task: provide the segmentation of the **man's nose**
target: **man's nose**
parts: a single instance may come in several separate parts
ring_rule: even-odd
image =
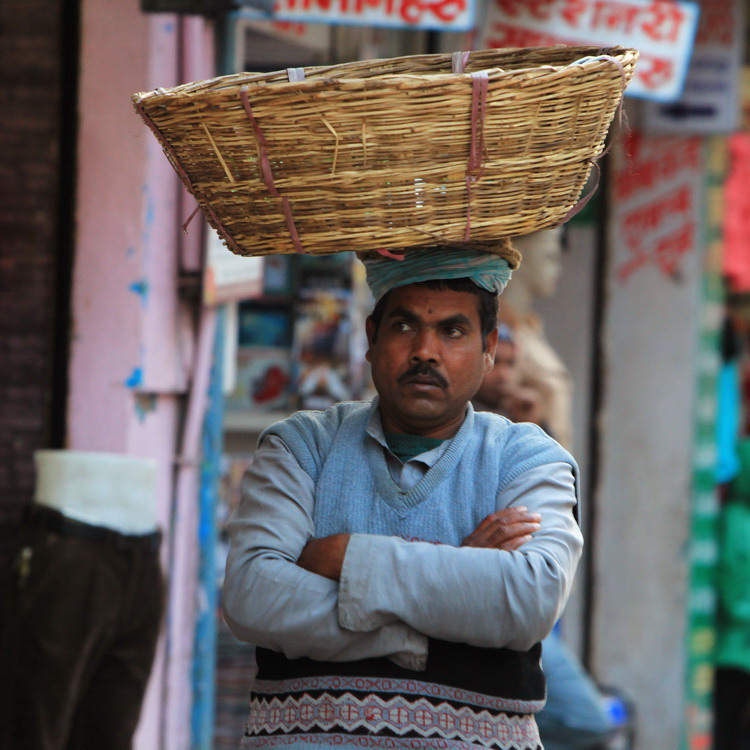
[[[411,359],[412,363],[423,362],[428,362],[437,363],[439,360],[439,338],[435,333],[428,329],[421,329],[413,339],[413,343]]]

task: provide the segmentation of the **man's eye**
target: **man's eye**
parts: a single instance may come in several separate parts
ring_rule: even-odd
[[[404,321],[396,321],[393,325],[394,330],[398,332],[407,332],[412,330],[411,325]]]
[[[464,335],[463,329],[456,327],[451,327],[445,330],[448,337],[453,338],[458,338]]]

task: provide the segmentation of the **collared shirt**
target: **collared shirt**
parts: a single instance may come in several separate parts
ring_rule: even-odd
[[[555,463],[527,471],[498,493],[496,509],[522,505],[542,515],[542,528],[528,544],[513,552],[411,542],[388,536],[353,534],[350,538],[339,583],[306,571],[295,564],[305,544],[314,534],[313,514],[315,485],[279,437],[271,434],[261,444],[242,484],[243,499],[229,526],[231,541],[224,592],[225,617],[233,632],[243,640],[284,653],[289,659],[303,656],[322,661],[348,661],[385,656],[408,669],[425,669],[429,636],[487,647],[506,647],[525,650],[546,636],[565,604],[582,547],[581,533],[572,515],[576,500],[573,472],[567,463]],[[440,457],[450,441],[403,464],[392,454],[387,458],[392,475],[402,487],[413,485]],[[366,431],[389,454],[376,409]],[[466,580],[481,584],[483,596],[467,596]]]
[[[394,482],[404,491],[408,491],[415,486],[431,467],[435,465],[450,444],[450,440],[445,440],[438,446],[426,452],[422,453],[403,463],[394,455],[388,446],[382,426],[378,410],[374,410],[369,420],[366,430],[367,434],[382,446],[385,452],[387,466]]]

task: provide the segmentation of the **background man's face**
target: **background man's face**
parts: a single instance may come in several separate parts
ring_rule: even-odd
[[[520,383],[520,371],[518,367],[516,345],[508,341],[500,341],[497,344],[493,370],[486,374],[476,396],[490,407],[503,409],[503,401]]]
[[[490,334],[486,353],[483,349],[477,295],[449,290],[435,290],[410,284],[390,291],[376,336],[373,322],[368,318],[367,330],[370,347],[366,356],[372,365],[372,377],[380,398],[381,416],[385,430],[429,434],[451,425],[460,425],[468,402],[478,390],[485,372],[493,367],[497,332]]]

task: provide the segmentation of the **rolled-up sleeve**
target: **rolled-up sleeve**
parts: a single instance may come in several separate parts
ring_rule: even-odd
[[[239,639],[283,653],[290,658],[305,657],[326,661],[350,661],[386,655],[409,669],[423,669],[426,661],[427,638],[396,618],[383,626],[356,631],[342,627],[338,619],[339,584],[295,565],[303,548],[314,533],[313,519],[314,484],[279,437],[269,436],[264,440],[243,480],[241,504],[229,524],[230,544],[223,595],[225,621]]]
[[[575,481],[571,467],[565,463],[553,463],[525,472],[498,495],[497,509],[522,505],[542,516],[541,530],[526,544],[515,552],[410,542],[393,537],[357,535],[351,537],[343,565],[339,598],[339,621],[343,627],[355,632],[364,632],[397,622],[406,622],[419,632],[435,638],[483,647],[505,647],[524,651],[548,635],[565,605],[581,553],[583,540],[573,512],[576,504]]]

